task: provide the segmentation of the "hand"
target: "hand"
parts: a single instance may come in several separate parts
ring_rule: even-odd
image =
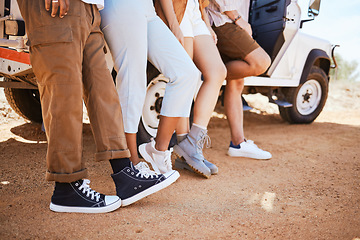
[[[70,4],[70,0],[45,0],[45,8],[48,12],[49,11],[51,6],[52,6],[51,16],[54,17],[55,17],[58,11],[59,10],[60,10],[59,15],[60,18],[62,18],[66,15],[69,10]]]
[[[184,37],[182,32],[179,26],[175,26],[170,28],[172,32],[181,44],[183,47],[184,45]]]
[[[241,28],[245,30],[251,37],[252,35],[252,29],[250,24],[244,20],[242,19],[244,18],[242,18],[238,19],[235,23],[237,25]]]

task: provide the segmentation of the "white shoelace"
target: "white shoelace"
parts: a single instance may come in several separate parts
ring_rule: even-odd
[[[143,162],[139,162],[135,167],[139,172],[135,175],[138,177],[140,176],[142,179],[143,177],[147,178],[152,177],[150,178],[158,177],[158,174],[150,169],[150,168],[147,163]]]
[[[251,140],[247,140],[245,141],[251,145],[253,145],[258,148],[258,146],[254,143],[255,142]]]
[[[84,179],[82,185],[78,188],[80,191],[81,189],[84,194],[86,193],[86,195],[88,198],[91,194],[91,200],[94,200],[95,197],[97,202],[98,202],[100,197],[100,193],[97,192],[91,189],[89,185],[90,184],[90,180],[86,179]]]
[[[197,148],[201,153],[204,146],[204,144],[206,148],[210,148],[211,146],[211,141],[210,137],[206,134],[204,134],[197,142]]]

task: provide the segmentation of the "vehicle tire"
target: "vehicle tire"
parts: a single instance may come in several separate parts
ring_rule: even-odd
[[[42,116],[40,99],[40,95],[38,89],[19,89],[5,88],[4,91],[7,100],[12,109],[18,114],[22,117],[29,120],[33,122],[42,123]],[[11,80],[5,79],[6,82]]]
[[[290,123],[312,123],[318,116],[322,110],[326,102],[328,94],[328,78],[325,72],[320,68],[316,66],[312,66],[309,74],[307,77],[306,81],[295,88],[283,88],[283,92],[288,102],[292,103],[293,106],[285,108],[283,107],[279,107],[280,114],[282,118]]]

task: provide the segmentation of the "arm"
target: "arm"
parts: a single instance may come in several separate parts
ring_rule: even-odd
[[[60,10],[59,15],[60,18],[62,18],[66,15],[69,10],[70,2],[70,0],[45,0],[45,10],[50,11],[51,4],[52,6],[51,16],[54,17],[55,17],[58,11],[59,10]]]
[[[242,18],[243,17],[237,18],[239,17],[239,13],[235,10],[231,10],[233,11],[225,11],[224,14],[226,14],[232,21],[237,20],[234,23],[243,29],[251,36],[252,36],[252,32],[251,25]]]
[[[182,32],[180,28],[180,25],[176,17],[176,16],[173,5],[172,0],[160,0],[160,3],[166,19],[168,23],[170,29],[182,45],[184,45],[184,37]]]
[[[247,32],[251,37],[252,33],[251,25],[243,19],[241,18],[243,17],[238,18],[239,16],[239,14],[236,9],[236,5],[235,4],[237,0],[212,0],[212,1],[219,9],[219,11],[227,16],[232,20],[236,20],[234,23]]]

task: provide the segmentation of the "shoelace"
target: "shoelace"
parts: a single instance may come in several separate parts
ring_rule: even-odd
[[[203,134],[197,142],[197,147],[198,153],[202,153],[202,149],[204,148],[204,144],[206,148],[210,148],[211,146],[211,140],[209,136],[205,133],[206,134]]]
[[[147,178],[152,177],[150,178],[156,177],[157,179],[158,175],[158,174],[150,169],[147,163],[143,162],[140,162],[140,163],[136,165],[136,169],[139,171],[136,175],[136,177],[139,177],[139,175],[142,179],[143,177]]]
[[[246,140],[246,142],[257,147],[257,145],[253,142],[255,141],[250,140]]]
[[[83,194],[87,193],[86,194],[86,195],[88,198],[91,194],[91,200],[94,200],[95,197],[97,202],[98,202],[100,197],[100,193],[97,192],[91,189],[89,185],[90,184],[90,180],[86,179],[84,179],[82,185],[77,189],[82,190]]]

